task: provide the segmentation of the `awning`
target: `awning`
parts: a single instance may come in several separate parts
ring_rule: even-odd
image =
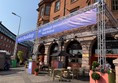
[[[59,51],[55,53],[54,53],[51,55],[49,56],[70,56],[72,55],[64,51]]]

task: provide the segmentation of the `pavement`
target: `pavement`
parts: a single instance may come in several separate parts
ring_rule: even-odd
[[[53,81],[52,78],[53,77],[51,77],[47,74],[40,74],[40,72],[38,76],[36,76],[32,74],[28,74],[26,69],[23,67],[18,67],[16,68],[12,68],[8,71],[0,71],[0,83],[89,83],[89,78],[87,77],[88,78],[84,77],[79,77],[79,79],[75,79],[71,80],[71,82],[64,81],[62,82],[63,81],[59,82],[57,79]]]

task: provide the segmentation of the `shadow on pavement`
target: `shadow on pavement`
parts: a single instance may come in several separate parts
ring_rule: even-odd
[[[16,73],[24,71],[24,70],[25,69],[21,68],[17,67],[19,68],[9,68],[11,69],[7,71],[1,70],[0,71],[0,75],[5,75],[16,74]]]
[[[77,80],[85,81],[89,81],[89,76],[79,76]]]
[[[48,75],[48,72],[46,71],[39,71],[39,74],[37,75],[42,76]]]

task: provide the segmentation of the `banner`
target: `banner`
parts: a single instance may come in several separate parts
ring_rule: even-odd
[[[36,39],[36,31],[31,31],[33,32],[30,32],[21,36],[20,36],[17,38],[17,42],[23,42],[24,41]]]
[[[84,26],[93,25],[91,24],[96,24],[96,20],[97,16],[96,18],[97,14],[96,16],[97,11],[95,7],[94,9],[92,9],[88,11],[78,14],[69,18],[61,19],[55,22],[50,23],[41,27],[39,27],[38,34],[38,36],[39,38],[45,36],[51,35],[57,33],[62,32],[66,30],[70,30],[75,28],[79,28]]]
[[[37,37],[39,38],[45,36],[52,35],[56,33],[62,32],[66,30],[70,30],[75,28],[79,28],[84,26],[93,25],[91,24],[95,24],[97,23],[96,19],[97,17],[96,13],[97,15],[97,9],[95,8],[90,10],[89,10],[85,12],[84,11],[76,15],[72,15],[71,17],[67,17],[67,16],[62,19],[57,20],[47,24],[40,26],[38,30]],[[20,36],[17,38],[17,42],[21,42],[29,40],[36,39],[36,30],[31,32],[30,32]],[[78,11],[79,13],[79,10]]]

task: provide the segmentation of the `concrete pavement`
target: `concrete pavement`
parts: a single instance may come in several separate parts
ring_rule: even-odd
[[[0,83],[89,83],[88,78],[87,80],[83,78],[81,78],[78,80],[73,80],[70,82],[59,82],[58,80],[52,81],[52,77],[51,77],[46,74],[39,74],[38,76],[34,76],[32,73],[32,75],[27,73],[25,69],[26,68],[20,67],[16,68],[13,68],[9,71],[0,71]],[[85,80],[82,80],[83,79]]]

